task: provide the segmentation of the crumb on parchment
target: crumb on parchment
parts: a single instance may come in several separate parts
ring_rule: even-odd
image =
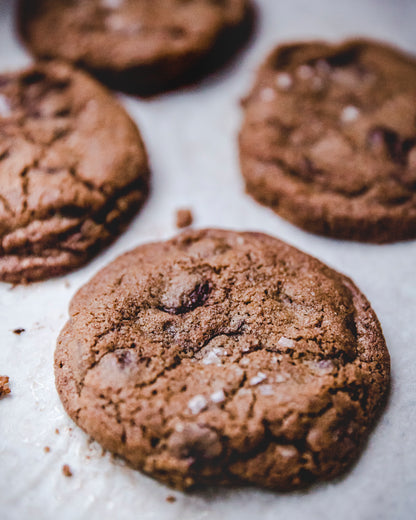
[[[193,221],[193,215],[190,209],[188,208],[181,208],[176,211],[176,227],[179,228],[184,228],[189,226],[192,225]]]
[[[68,464],[64,464],[62,468],[62,472],[65,477],[72,477],[73,475],[71,470]]]
[[[6,395],[11,393],[10,387],[9,384],[9,377],[7,376],[0,376],[0,398],[4,397]]]

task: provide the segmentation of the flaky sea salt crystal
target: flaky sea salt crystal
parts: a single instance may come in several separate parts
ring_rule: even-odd
[[[213,393],[212,393],[210,397],[211,401],[217,404],[222,403],[225,399],[225,395],[223,390],[222,389]]]
[[[181,433],[184,431],[184,427],[183,423],[180,423],[180,422],[176,424],[174,428],[176,432]]]
[[[212,351],[210,351],[202,360],[203,365],[217,364],[221,364],[221,362],[216,353]]]
[[[278,73],[276,77],[275,82],[278,89],[285,91],[290,89],[291,88],[293,84],[293,80],[290,74],[286,73]]]
[[[105,24],[109,30],[115,31],[119,31],[125,34],[129,35],[133,35],[140,32],[143,27],[142,23],[130,21],[123,16],[117,13],[112,13],[105,19]]]
[[[280,373],[276,375],[274,379],[276,381],[274,382],[280,383],[284,382],[288,379],[288,375],[283,373]]]
[[[223,348],[219,347],[214,347],[213,350],[214,354],[221,357],[224,356],[228,356],[228,352]]]
[[[277,343],[280,347],[284,348],[291,349],[295,348],[295,341],[286,337],[282,336],[278,341]]]
[[[312,371],[316,374],[320,375],[324,375],[328,374],[332,372],[335,366],[332,360],[328,359],[327,360],[309,361],[305,362]]]
[[[297,455],[297,451],[295,447],[291,446],[287,446],[281,445],[279,448],[279,454],[284,457],[286,458],[290,458],[295,456]]]
[[[194,415],[198,414],[206,408],[208,403],[205,397],[201,395],[197,395],[190,399],[188,403],[188,407]]]
[[[305,80],[309,79],[313,77],[315,73],[313,68],[311,66],[307,65],[300,65],[296,70],[296,74],[300,79]]]
[[[250,385],[253,386],[260,384],[262,382],[267,379],[267,375],[261,372],[258,372],[256,376],[252,377],[249,382]]]
[[[265,396],[269,396],[274,394],[274,391],[272,385],[266,384],[259,386],[259,393]]]
[[[341,113],[341,120],[346,123],[351,122],[357,120],[360,114],[360,110],[356,107],[352,105],[345,106]]]
[[[112,9],[116,9],[120,7],[124,2],[124,0],[101,0],[101,6],[105,8]]]
[[[11,107],[6,96],[0,94],[0,117],[9,117],[11,114]]]
[[[274,100],[276,98],[276,94],[274,90],[272,88],[268,87],[264,88],[260,91],[260,99],[265,102],[269,102]]]

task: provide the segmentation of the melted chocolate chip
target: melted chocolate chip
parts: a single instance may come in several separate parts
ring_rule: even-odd
[[[325,60],[329,66],[334,67],[344,67],[352,64],[357,61],[360,51],[360,47],[351,47],[353,48],[348,48],[342,51],[327,57]]]
[[[274,64],[275,69],[279,69],[283,68],[290,63],[292,57],[296,52],[301,50],[303,46],[304,45],[300,44],[298,45],[290,45],[286,48],[282,48],[281,52],[277,55]]]
[[[300,177],[307,181],[312,181],[314,178],[317,172],[316,168],[313,163],[309,158],[305,156],[302,159],[299,166],[300,166],[298,172]]]
[[[27,74],[21,78],[21,82],[26,86],[41,82],[45,80],[46,76],[43,72],[35,71],[28,74]]]
[[[206,301],[211,291],[211,287],[209,282],[205,282],[205,283],[197,285],[193,291],[189,294],[182,297],[181,305],[177,307],[167,307],[163,306],[159,309],[172,314],[178,315],[186,313],[198,307],[203,305]]]
[[[412,148],[416,143],[416,137],[408,138],[404,138],[395,131],[386,127],[380,126],[372,128],[368,134],[368,143],[371,148],[377,151],[383,151],[395,162],[404,165],[406,164],[408,154]]]
[[[128,365],[132,362],[130,350],[124,350],[116,353],[116,355],[118,363],[123,367]]]

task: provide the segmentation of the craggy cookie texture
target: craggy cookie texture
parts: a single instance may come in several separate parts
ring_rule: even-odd
[[[285,490],[337,475],[356,457],[381,404],[389,382],[389,358],[379,323],[367,300],[351,281],[313,258],[273,238],[261,234],[206,230],[186,232],[170,241],[145,245],[123,255],[100,272],[74,296],[70,308],[70,318],[60,335],[55,356],[56,386],[66,410],[76,423],[108,449],[124,457],[133,466],[174,487],[185,488],[207,484],[236,484],[247,483]]]
[[[118,233],[143,202],[147,191],[148,175],[147,157],[138,130],[123,109],[97,82],[65,65],[50,63],[36,65],[25,71],[0,76],[0,280],[16,283],[47,278],[75,268],[83,264]]]
[[[196,79],[231,56],[249,35],[252,21],[252,10],[248,0],[91,0],[84,2],[73,0],[21,0],[19,20],[21,35],[33,53],[42,58],[60,58],[86,68],[111,86],[134,93],[146,95],[172,88]]]
[[[374,242],[386,242],[416,237],[416,61],[395,49],[368,40],[353,40],[337,46],[320,43],[303,43],[281,46],[270,55],[260,70],[255,86],[245,102],[245,120],[240,136],[240,160],[248,192],[261,203],[269,206],[279,214],[306,230],[334,237]]]

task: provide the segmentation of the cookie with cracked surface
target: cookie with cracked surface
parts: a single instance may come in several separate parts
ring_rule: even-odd
[[[71,62],[87,69],[111,87],[146,96],[168,90],[199,79],[227,61],[248,38],[253,24],[253,10],[249,0],[93,0],[86,2],[59,0],[20,0],[19,21],[20,32],[29,49],[40,58],[58,58]]]
[[[351,40],[338,46],[319,42],[284,45],[273,51],[259,71],[255,85],[245,102],[245,119],[240,135],[240,162],[247,190],[256,200],[270,207],[281,216],[309,231],[333,237],[380,243],[416,238],[416,61],[402,52],[383,44],[366,40]]]
[[[56,386],[65,408],[74,421],[107,449],[125,458],[131,465],[172,486],[184,489],[210,484],[240,485],[251,484],[277,489],[290,489],[338,475],[356,458],[380,408],[389,383],[389,357],[378,320],[366,299],[350,280],[311,257],[268,235],[217,230],[188,231],[169,241],[143,245],[122,256],[101,271],[75,295],[70,307],[70,318],[59,336],[55,357]]]
[[[15,283],[44,279],[69,271],[84,264],[101,248],[117,236],[143,202],[147,193],[148,177],[147,156],[138,130],[127,114],[102,86],[85,74],[62,64],[49,62],[37,64],[22,72],[0,75],[0,280]]]

